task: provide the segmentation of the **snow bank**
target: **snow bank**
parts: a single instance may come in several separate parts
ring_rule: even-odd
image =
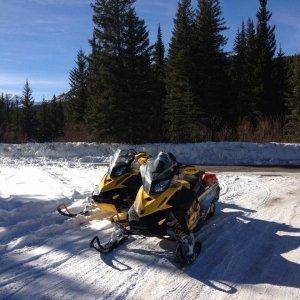
[[[215,143],[211,141],[205,143],[183,144],[149,144],[136,146],[132,145],[85,143],[46,143],[42,144],[34,143],[13,145],[15,144],[0,144],[0,161],[14,162],[16,160],[25,160],[31,163],[54,160],[77,163],[100,163],[107,162],[112,152],[118,148],[134,148],[138,151],[146,151],[152,155],[156,154],[160,151],[172,152],[180,162],[187,164],[218,165],[283,165],[287,166],[300,165],[300,144],[263,143],[265,144],[254,143],[226,142]]]

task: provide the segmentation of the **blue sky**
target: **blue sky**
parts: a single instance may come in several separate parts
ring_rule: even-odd
[[[88,40],[92,32],[92,12],[90,6],[90,0],[0,0],[0,91],[21,94],[24,83],[27,77],[33,89],[36,101],[40,101],[44,95],[48,100],[54,93],[58,94],[68,89],[68,72],[73,66],[77,51],[80,47],[89,52]],[[277,27],[277,40],[287,54],[300,53],[300,0],[269,0],[269,6],[273,13],[273,22]],[[155,40],[158,22],[162,25],[166,45],[171,35],[173,24],[173,18],[176,12],[177,0],[137,0],[136,6],[139,16],[145,19],[149,29],[151,41]],[[250,17],[254,18],[257,10],[258,0],[221,0],[223,14],[230,29],[226,32],[229,40],[226,50],[231,50],[236,31],[242,20]]]

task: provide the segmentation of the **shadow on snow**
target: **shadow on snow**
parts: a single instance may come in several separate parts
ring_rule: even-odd
[[[300,246],[300,237],[295,234],[300,233],[300,229],[289,226],[285,224],[270,221],[255,219],[249,216],[254,211],[237,206],[221,203],[222,213],[217,215],[202,228],[201,239],[203,244],[202,252],[195,263],[182,271],[188,276],[214,289],[231,294],[237,292],[237,285],[250,284],[267,284],[278,286],[300,288],[300,265],[285,258],[285,253],[295,250]],[[0,273],[5,274],[6,278],[12,278],[2,281],[0,288],[5,296],[24,296],[22,289],[25,285],[43,277],[45,278],[36,282],[42,290],[44,283],[48,289],[47,278],[57,278],[53,282],[60,284],[62,289],[66,286],[66,293],[77,291],[78,294],[85,295],[92,293],[91,287],[83,282],[78,283],[69,278],[64,278],[57,274],[50,274],[48,270],[63,264],[63,260],[47,268],[33,266],[29,263],[37,258],[37,256],[21,262],[15,261],[8,251],[1,262]],[[147,246],[143,249],[146,239],[142,237],[130,237],[128,241],[116,251],[102,257],[103,263],[117,270],[126,272],[134,269],[130,265],[132,261],[137,261],[151,268],[162,268],[172,272],[176,271],[173,261],[174,242],[163,240],[158,244],[162,251],[157,251],[152,247]],[[73,256],[88,250],[90,239],[96,232],[85,227],[85,235],[81,234],[76,235],[77,226],[71,234],[65,234],[66,238],[64,242],[50,243],[54,251],[61,251]],[[35,211],[30,209],[35,205],[39,205],[39,212],[48,210],[48,217],[58,226],[64,226],[63,222],[54,213],[54,209],[49,215],[49,210],[53,209],[57,202],[48,203],[34,198],[34,204],[28,204],[23,207],[30,211],[26,218],[36,218]],[[51,236],[43,235],[38,244],[47,244],[53,237],[54,241],[62,231],[55,232]],[[12,279],[22,283],[19,289],[14,291],[6,290],[6,285],[13,283]],[[0,219],[0,225],[12,225],[14,221],[8,218]],[[17,199],[8,210],[13,208],[23,210]],[[23,234],[28,231],[24,227]],[[11,239],[18,235],[11,235]]]
[[[284,254],[300,247],[300,237],[291,234],[300,233],[300,229],[284,224],[270,221],[255,219],[247,216],[255,211],[230,204],[221,203],[222,207],[222,213],[211,220],[203,228],[204,234],[201,238],[202,244],[202,252],[195,263],[183,271],[189,276],[214,289],[231,294],[237,292],[236,285],[251,284],[266,284],[289,287],[300,288],[300,265],[285,258]],[[151,267],[173,270],[174,265],[173,258],[175,243],[163,239],[159,244],[165,251],[159,251],[136,248],[128,248],[129,244],[136,238],[131,237],[124,246],[120,246],[121,251],[102,256],[102,260],[112,268],[124,271],[131,269],[130,260],[137,260]],[[116,260],[115,253],[120,257],[126,258],[129,263],[118,269],[115,264]],[[236,211],[225,212],[228,208]],[[167,265],[162,259],[168,260]]]

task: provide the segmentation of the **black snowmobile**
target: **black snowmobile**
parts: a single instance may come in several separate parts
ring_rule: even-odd
[[[171,238],[177,242],[175,257],[176,261],[181,264],[190,264],[195,261],[201,249],[201,243],[197,239],[197,235],[203,224],[206,220],[214,215],[216,207],[216,203],[219,199],[220,189],[216,175],[201,171],[200,167],[194,166],[184,166],[177,162],[173,154],[161,152],[155,159],[148,159],[147,164],[141,165],[141,173],[143,184],[139,190],[134,203],[128,212],[127,222],[126,226],[118,224],[117,229],[113,234],[110,241],[103,246],[97,236],[91,242],[91,246],[101,253],[106,253],[117,247],[121,243],[131,234],[152,235]]]
[[[60,214],[67,217],[72,218],[76,217],[80,215],[88,218],[89,220],[94,219],[99,220],[105,218],[109,218],[113,221],[119,221],[126,220],[128,211],[134,201],[136,195],[142,183],[141,175],[139,170],[140,164],[146,163],[148,157],[146,153],[138,153],[134,150],[122,150],[118,149],[111,158],[110,164],[107,172],[103,177],[93,193],[89,203],[84,210],[78,213],[74,213],[64,204],[59,205],[57,209]]]

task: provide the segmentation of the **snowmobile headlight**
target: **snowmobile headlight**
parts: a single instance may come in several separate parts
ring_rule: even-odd
[[[113,170],[112,175],[117,177],[120,176],[122,176],[125,172],[126,174],[127,168],[127,166],[120,166],[122,167],[118,167]]]
[[[170,183],[170,180],[166,180],[155,184],[152,189],[153,193],[161,193],[165,191],[168,187]]]

